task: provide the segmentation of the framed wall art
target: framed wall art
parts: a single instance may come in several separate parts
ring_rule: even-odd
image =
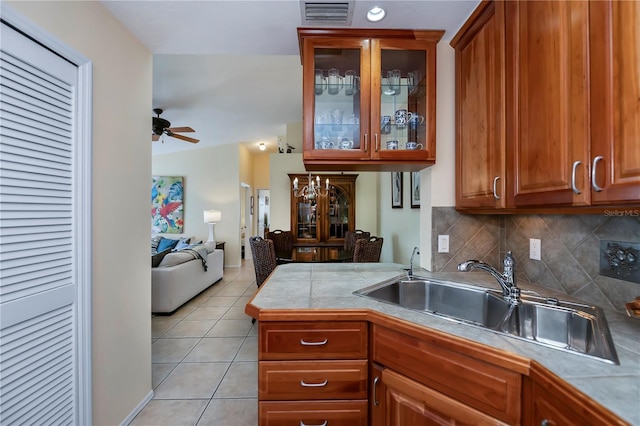
[[[412,172],[411,171],[410,176],[411,200],[411,208],[420,208],[420,171]]]
[[[182,233],[184,222],[184,211],[183,200],[184,196],[183,177],[167,176],[152,176],[151,201],[151,216],[152,234],[163,233]]]
[[[391,208],[403,208],[403,172],[391,172]]]

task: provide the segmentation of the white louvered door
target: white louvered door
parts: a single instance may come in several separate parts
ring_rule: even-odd
[[[2,23],[0,54],[0,420],[1,426],[31,424],[36,425],[79,424],[83,421],[79,413],[81,402],[78,368],[79,350],[78,298],[82,275],[78,273],[78,250],[82,250],[80,222],[78,218],[77,157],[77,95],[78,67],[65,60]]]

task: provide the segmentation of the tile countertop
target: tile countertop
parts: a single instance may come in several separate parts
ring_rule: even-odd
[[[640,320],[633,319],[614,311],[604,311],[621,365],[615,365],[503,335],[477,327],[462,324],[432,315],[410,310],[364,297],[353,295],[354,291],[406,273],[403,265],[390,263],[368,264],[359,263],[303,264],[280,265],[249,303],[260,310],[285,309],[370,309],[450,334],[508,351],[535,360],[560,377],[631,424],[640,425]],[[498,283],[487,273],[480,271],[469,272],[433,273],[417,268],[415,275],[500,289]],[[567,300],[572,300],[569,296],[519,281],[518,286],[523,290],[532,289],[545,296],[552,296]]]

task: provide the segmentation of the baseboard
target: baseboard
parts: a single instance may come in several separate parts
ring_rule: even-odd
[[[133,420],[148,403],[153,399],[154,395],[154,391],[152,389],[145,397],[134,409],[121,423],[120,426],[126,426],[130,424]]]

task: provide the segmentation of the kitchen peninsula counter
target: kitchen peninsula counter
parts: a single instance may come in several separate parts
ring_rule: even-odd
[[[381,314],[494,348],[522,358],[524,364],[530,360],[534,360],[583,393],[631,424],[640,424],[640,320],[630,318],[621,313],[611,310],[604,311],[621,365],[614,365],[587,357],[550,348],[476,327],[396,306],[353,294],[357,290],[406,273],[404,269],[406,265],[387,263],[372,264],[352,263],[333,264],[291,264],[278,266],[272,274],[246,306],[245,312],[261,321],[330,320],[339,315],[341,319],[366,320],[373,321]],[[492,288],[500,287],[491,276],[483,272],[460,273],[432,273],[417,269],[414,274],[425,277]],[[568,296],[537,286],[519,283],[519,287],[524,291],[532,290],[547,296],[571,300]]]

